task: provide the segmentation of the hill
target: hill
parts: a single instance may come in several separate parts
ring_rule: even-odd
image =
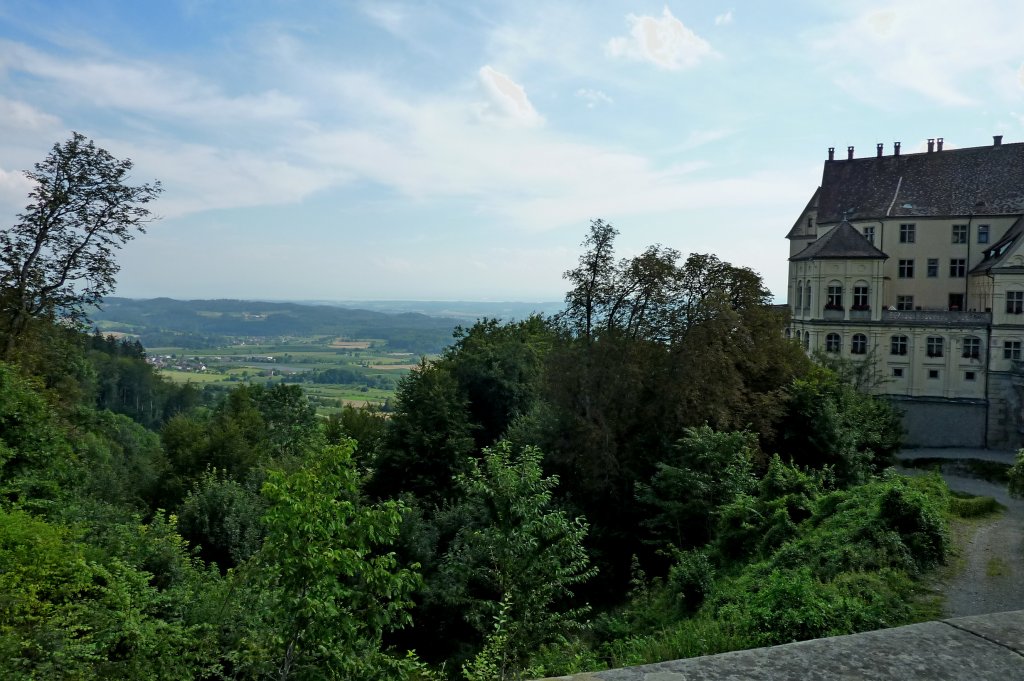
[[[145,346],[209,347],[223,344],[226,338],[332,335],[341,337],[385,340],[391,349],[420,353],[436,353],[450,343],[453,328],[465,320],[410,312],[390,314],[382,312],[325,305],[234,300],[179,300],[161,298],[141,300],[108,296],[100,307],[91,311],[90,317],[103,332],[123,332],[138,335]]]

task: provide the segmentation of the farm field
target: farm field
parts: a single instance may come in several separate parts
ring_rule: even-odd
[[[382,406],[391,398],[400,378],[419,365],[420,357],[410,352],[390,351],[382,339],[350,339],[331,336],[313,336],[270,339],[247,338],[219,347],[207,348],[155,347],[146,349],[149,360],[165,378],[176,383],[191,383],[201,388],[214,389],[220,387],[227,389],[239,383],[270,385],[287,383],[300,385],[320,414],[325,415],[338,411],[346,404],[360,406],[368,404]]]

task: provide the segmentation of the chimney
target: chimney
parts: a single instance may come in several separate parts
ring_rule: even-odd
[[[895,156],[899,157],[900,153],[901,142],[897,141],[895,142],[894,143],[894,156]]]
[[[933,153],[935,141],[934,138],[929,138],[927,141],[927,152],[929,153]]]
[[[880,158],[883,156],[883,143],[877,143],[876,147],[877,153],[877,157]]]
[[[854,146],[848,146],[848,160],[853,160],[854,152]]]
[[[944,141],[942,137],[938,137],[940,138],[937,138],[937,151],[941,152],[943,149],[943,143]]]
[[[1002,142],[1002,135],[994,135],[993,138],[993,146],[1001,146]]]
[[[829,162],[834,160],[834,156],[835,148],[833,147],[829,147],[828,150],[828,158]]]

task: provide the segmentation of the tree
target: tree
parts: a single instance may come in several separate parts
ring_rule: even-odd
[[[11,357],[20,338],[33,320],[63,318],[79,322],[85,320],[87,307],[99,303],[103,296],[113,291],[119,267],[112,252],[134,237],[134,231],[144,232],[144,224],[153,219],[146,205],[163,191],[159,182],[134,186],[126,183],[133,164],[130,159],[119,160],[76,131],[68,141],[55,144],[47,158],[25,174],[35,185],[29,194],[30,202],[12,227],[0,233],[0,323],[6,335],[4,357]]]
[[[559,320],[580,337],[590,340],[600,318],[606,311],[613,294],[613,282],[615,271],[613,247],[617,229],[597,218],[591,222],[590,232],[581,245],[587,249],[580,257],[578,268],[564,272],[563,276],[573,284],[573,288],[566,295],[566,310],[559,315]]]
[[[557,476],[543,477],[541,450],[528,446],[515,455],[509,443],[504,441],[484,450],[482,460],[470,459],[470,470],[456,480],[464,495],[462,514],[469,520],[456,535],[443,560],[442,572],[449,590],[445,600],[462,611],[464,618],[482,635],[499,636],[502,645],[501,658],[511,667],[522,662],[530,651],[580,626],[588,607],[570,607],[573,587],[592,577],[596,572],[583,545],[589,527],[584,519],[553,508],[553,491],[559,482]],[[501,626],[495,631],[495,618],[501,618]]]
[[[252,661],[257,675],[282,679],[383,678],[383,670],[399,663],[380,653],[383,632],[409,624],[410,595],[419,581],[413,569],[400,566],[393,552],[386,550],[398,535],[403,506],[393,500],[369,506],[359,500],[359,478],[351,457],[356,443],[349,441],[311,452],[301,468],[291,473],[272,471],[262,491],[270,505],[265,516],[267,539],[255,560],[263,568],[266,581],[262,610],[263,626],[253,634],[251,651],[260,651]]]

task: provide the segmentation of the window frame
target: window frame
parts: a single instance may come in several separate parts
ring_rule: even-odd
[[[909,340],[906,335],[898,334],[890,336],[890,355],[905,356],[908,354],[908,346]]]
[[[1008,290],[1006,293],[1006,314],[1020,314],[1024,313],[1024,290]]]
[[[915,263],[913,258],[906,259],[898,259],[898,278],[903,279],[910,279],[914,278],[914,267]]]
[[[841,282],[834,280],[829,282],[826,288],[826,297],[825,310],[843,310],[843,286]]]
[[[1020,341],[1005,340],[1003,344],[1003,356],[1004,360],[1021,360],[1022,342]]]
[[[926,340],[926,356],[930,358],[940,358],[944,357],[944,337],[940,336],[928,336]]]
[[[900,243],[916,243],[916,223],[900,223],[899,240]]]
[[[967,244],[969,239],[969,226],[966,224],[954,224],[952,227],[952,244]]]
[[[912,311],[914,308],[914,295],[896,295],[896,309],[899,311]]]
[[[841,335],[835,332],[831,332],[826,335],[825,342],[825,352],[838,354],[842,352],[842,339]]]
[[[981,353],[981,338],[974,336],[965,336],[962,341],[962,349],[961,358],[980,359]]]
[[[977,244],[988,244],[990,237],[990,225],[986,224],[980,224],[977,228]]]
[[[853,287],[853,301],[851,310],[866,310],[870,309],[870,287],[866,284],[856,283]]]
[[[950,258],[950,278],[964,278],[966,275],[966,258]]]

